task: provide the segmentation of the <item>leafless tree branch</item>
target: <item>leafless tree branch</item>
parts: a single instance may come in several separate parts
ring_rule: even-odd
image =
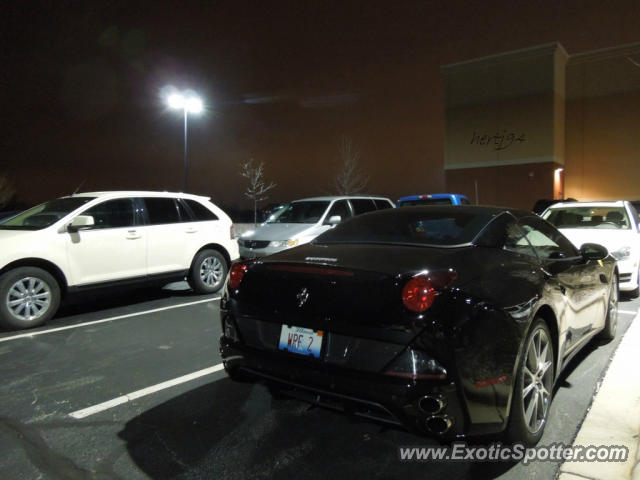
[[[240,164],[240,175],[248,180],[249,184],[243,194],[253,201],[254,213],[254,225],[257,224],[257,204],[262,201],[266,200],[269,197],[265,194],[277,185],[274,181],[267,184],[264,178],[264,162],[261,161],[254,164],[254,159],[248,161]]]
[[[369,180],[369,176],[363,174],[360,170],[359,165],[360,153],[350,137],[342,136],[338,147],[339,155],[341,162],[341,168],[334,180],[334,188],[337,195],[346,195],[360,193],[367,187]]]
[[[15,189],[9,180],[5,176],[0,176],[0,209],[5,205],[11,200],[15,193]]]

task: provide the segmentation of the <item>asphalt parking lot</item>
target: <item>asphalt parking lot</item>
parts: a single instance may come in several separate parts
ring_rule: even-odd
[[[307,405],[296,400],[273,400],[263,386],[233,383],[221,369],[217,344],[220,328],[218,321],[218,296],[195,296],[180,283],[161,290],[141,290],[123,295],[104,295],[65,306],[47,326],[26,332],[0,331],[0,448],[4,455],[0,463],[0,478],[13,479],[209,478],[224,479],[269,478],[525,478],[555,478],[559,463],[541,462],[528,465],[501,463],[405,463],[398,461],[398,446],[427,446],[437,444],[431,440]],[[617,339],[606,345],[591,344],[558,383],[547,429],[540,444],[571,443],[585,415],[612,354],[640,306],[638,299],[621,301]]]

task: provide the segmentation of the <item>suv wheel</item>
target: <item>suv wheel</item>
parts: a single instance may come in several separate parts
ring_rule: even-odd
[[[200,294],[215,293],[221,289],[227,276],[228,268],[225,258],[220,252],[210,249],[206,249],[199,252],[195,257],[192,264],[189,275],[189,284],[195,292]]]
[[[48,321],[56,312],[60,303],[60,288],[54,277],[45,270],[35,267],[20,267],[9,271],[0,276],[0,324],[6,328],[20,329],[29,328],[41,325]]]

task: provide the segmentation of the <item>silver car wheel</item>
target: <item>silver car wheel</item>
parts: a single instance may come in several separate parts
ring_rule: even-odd
[[[5,300],[7,308],[13,317],[19,320],[25,321],[32,321],[37,319],[43,315],[49,310],[51,303],[51,288],[46,282],[39,278],[35,277],[25,277],[15,282],[9,289]]]
[[[202,262],[200,266],[200,277],[203,283],[209,287],[213,287],[220,283],[223,279],[224,267],[217,257],[206,257]]]
[[[522,406],[525,422],[529,431],[535,435],[544,426],[551,399],[553,363],[553,348],[545,331],[539,327],[530,338],[526,351],[526,359],[522,368],[523,389],[522,394]]]

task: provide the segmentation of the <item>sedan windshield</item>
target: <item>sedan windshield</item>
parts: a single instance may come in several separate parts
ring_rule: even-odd
[[[0,224],[0,229],[5,230],[38,230],[48,227],[75,210],[93,199],[93,197],[69,197],[54,200],[41,204],[8,219]]]
[[[314,243],[320,244],[341,243],[364,243],[439,246],[459,246],[471,244],[478,235],[494,216],[493,212],[482,210],[472,211],[464,211],[455,207],[409,207],[405,208],[381,211],[358,216],[337,226],[333,229],[317,237]]]
[[[290,203],[276,212],[267,219],[266,223],[286,223],[313,224],[319,221],[329,205],[329,201],[299,201]]]
[[[586,228],[609,229],[630,229],[631,227],[626,211],[624,207],[606,206],[584,206],[580,207],[554,208],[549,210],[544,214],[544,218],[555,226],[560,229]]]

